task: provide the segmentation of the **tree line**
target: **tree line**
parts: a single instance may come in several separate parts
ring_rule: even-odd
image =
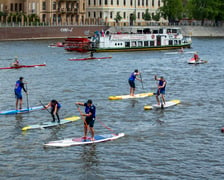
[[[169,21],[169,23],[179,22],[182,19],[192,19],[199,20],[201,21],[201,25],[204,25],[204,20],[209,20],[214,21],[215,26],[219,24],[217,23],[224,20],[224,10],[223,12],[224,6],[224,0],[163,0],[164,6],[158,9],[158,13],[160,13],[161,17],[162,17]]]

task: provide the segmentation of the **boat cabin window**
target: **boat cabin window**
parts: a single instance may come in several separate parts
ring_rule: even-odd
[[[138,46],[142,46],[142,41],[138,41]]]
[[[149,46],[149,42],[148,41],[144,41],[144,46],[147,47]]]
[[[163,34],[163,29],[159,29],[159,34]]]
[[[154,41],[150,41],[150,46],[154,46]]]
[[[143,31],[141,30],[137,30],[137,34],[143,34]]]
[[[134,46],[136,46],[136,41],[132,41],[132,46],[136,47]]]
[[[153,34],[158,34],[159,31],[157,30],[153,30]]]
[[[143,30],[143,33],[146,34],[151,34],[151,30],[148,28],[147,28]]]
[[[173,41],[171,40],[169,40],[169,45],[173,45]]]
[[[125,47],[130,47],[130,42],[125,42]]]

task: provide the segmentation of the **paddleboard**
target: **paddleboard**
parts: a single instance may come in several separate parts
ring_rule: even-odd
[[[117,133],[119,134],[108,134],[98,135],[94,136],[95,140],[93,141],[92,142],[90,137],[83,138],[85,137],[77,138],[70,138],[62,140],[52,141],[45,144],[43,145],[46,147],[66,147],[73,146],[84,145],[96,143],[110,141],[123,137],[126,134],[122,133]]]
[[[155,95],[151,92],[150,92],[148,93],[135,94],[134,96],[126,95],[113,96],[109,96],[108,99],[111,100],[115,100],[128,99],[139,98],[143,98]]]
[[[87,58],[81,58],[77,59],[73,58],[67,59],[70,61],[77,61],[90,60],[103,59],[109,59],[113,57],[89,57]]]
[[[65,124],[73,122],[78,120],[81,118],[78,116],[73,116],[68,118],[62,119],[61,119],[59,124],[57,121],[53,122],[46,122],[34,125],[29,125],[22,128],[22,132],[23,131],[34,129],[40,129],[52,127]]]
[[[194,60],[196,59],[192,58],[188,61],[188,64],[203,64],[209,62],[205,60],[200,60],[196,61]]]
[[[150,110],[156,108],[154,109],[159,109],[166,108],[176,105],[180,103],[180,100],[169,100],[171,101],[167,101],[165,105],[164,103],[162,106],[157,104],[151,105],[153,106],[149,105],[145,105],[144,107],[144,110]]]
[[[0,115],[10,115],[17,114],[26,113],[38,110],[40,110],[44,109],[43,106],[35,106],[37,107],[23,108],[25,109],[16,110],[12,110],[0,111]]]

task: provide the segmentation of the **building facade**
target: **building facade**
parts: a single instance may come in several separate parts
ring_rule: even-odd
[[[1,18],[1,22],[19,22],[23,24],[28,21],[32,21],[32,18],[24,18],[26,17],[36,15],[36,16],[41,24],[68,25],[95,25],[97,24],[102,25],[115,26],[119,23],[114,20],[119,13],[121,19],[118,26],[141,25],[147,25],[147,22],[143,18],[144,14],[147,9],[151,16],[155,14],[158,8],[162,6],[162,0],[0,0],[0,12],[2,12]],[[22,16],[22,18],[15,18],[15,16]],[[162,19],[159,21],[163,21]],[[14,18],[13,20],[12,15]]]

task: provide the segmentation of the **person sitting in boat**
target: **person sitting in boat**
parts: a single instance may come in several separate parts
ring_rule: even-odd
[[[193,57],[196,63],[197,62],[198,62],[200,58],[199,57],[197,52],[195,52],[194,55],[194,57]]]
[[[90,57],[93,58],[93,51],[90,52]]]
[[[16,56],[14,61],[11,65],[11,67],[16,67],[20,66],[20,64],[17,56]]]

